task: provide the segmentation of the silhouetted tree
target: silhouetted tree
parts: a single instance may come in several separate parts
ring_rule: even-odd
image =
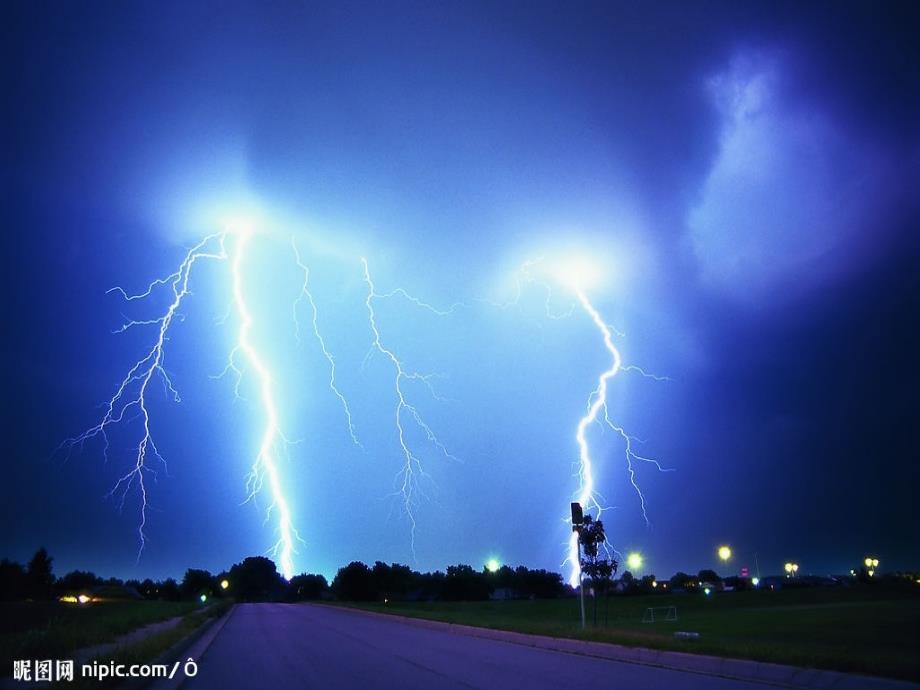
[[[618,562],[614,559],[600,558],[599,553],[599,545],[606,542],[606,535],[602,521],[593,519],[591,515],[585,515],[582,523],[576,526],[576,530],[581,548],[580,566],[583,574],[588,577],[595,591],[593,616],[595,625],[597,621],[597,592],[601,591],[606,594],[609,590],[610,581],[617,570]]]
[[[102,584],[103,579],[91,572],[75,570],[66,574],[57,581],[55,588],[58,595],[77,594],[83,592],[90,592],[95,588]]]
[[[157,586],[158,585],[148,578],[141,582],[138,588],[139,593],[146,599],[155,599],[158,597]]]
[[[240,563],[235,565],[230,569],[229,578],[234,595],[238,598],[247,601],[276,601],[282,599],[286,588],[286,582],[277,571],[275,563],[267,558],[259,556],[246,558]]]
[[[156,584],[155,598],[158,599],[168,601],[178,601],[180,598],[180,590],[178,585],[175,580],[171,578],[169,578]]]
[[[24,599],[27,593],[27,581],[25,568],[20,564],[4,558],[0,563],[0,601],[16,601]]]
[[[460,601],[487,600],[492,590],[492,586],[484,573],[475,571],[470,565],[461,564],[454,566],[448,566],[446,576],[443,583],[442,598],[451,601]]]
[[[316,600],[321,598],[328,592],[329,588],[328,582],[324,576],[316,574],[303,574],[295,576],[291,579],[288,585],[288,600]]]
[[[679,588],[691,589],[696,587],[697,579],[686,573],[679,571],[669,579],[672,589],[681,589]]]
[[[182,582],[180,586],[180,591],[184,599],[197,599],[203,594],[210,596],[213,592],[215,586],[213,577],[207,570],[197,569],[188,569],[185,574]]]
[[[715,584],[721,582],[721,578],[714,570],[710,569],[704,569],[698,572],[698,581],[703,582],[707,582]]]
[[[28,564],[26,575],[28,595],[36,600],[43,600],[51,598],[53,592],[54,578],[52,567],[53,560],[43,546],[35,554]]]
[[[349,601],[374,601],[379,597],[374,576],[371,569],[364,562],[355,561],[346,566],[339,569],[332,583],[332,591],[338,599]]]

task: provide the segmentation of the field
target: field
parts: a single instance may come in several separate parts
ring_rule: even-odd
[[[113,640],[126,633],[143,626],[187,614],[201,606],[196,602],[175,602],[121,601],[95,603],[83,605],[54,602],[28,602],[0,603],[0,669],[0,676],[11,674],[13,659],[63,659],[77,649]]]
[[[604,626],[604,602],[598,604],[598,625],[591,625],[593,616],[592,600],[586,600],[589,629],[580,631],[577,599],[526,601],[467,602],[396,602],[359,605],[365,609],[468,625],[544,635],[743,658],[920,681],[920,587],[893,588],[859,587],[716,593],[708,597],[702,594],[610,597],[608,623]],[[676,606],[678,618],[677,622],[642,623],[646,607]],[[699,640],[674,639],[674,631],[700,632]]]

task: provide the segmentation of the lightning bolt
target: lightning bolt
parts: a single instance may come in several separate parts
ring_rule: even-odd
[[[303,271],[303,281],[300,293],[293,306],[293,316],[295,324],[295,335],[299,343],[300,326],[298,316],[298,306],[302,300],[306,300],[310,307],[312,316],[311,321],[314,335],[329,366],[329,372],[330,376],[328,384],[331,391],[337,397],[341,404],[346,418],[348,429],[353,443],[359,447],[364,448],[357,437],[350,408],[346,399],[338,387],[336,381],[336,365],[335,360],[327,347],[318,325],[318,309],[309,287],[309,280],[310,274],[309,267],[303,263],[295,240],[292,236],[291,242],[297,266]]]
[[[373,303],[375,299],[382,299],[395,294],[401,294],[416,303],[437,313],[446,314],[417,300],[401,290],[382,294],[377,292],[371,277],[367,260],[362,258],[364,277],[368,290],[367,297],[365,302],[373,338],[371,353],[375,351],[385,356],[393,366],[394,374],[394,389],[397,401],[394,415],[398,438],[404,463],[402,469],[397,475],[397,482],[405,511],[410,524],[410,546],[415,560],[415,533],[417,525],[414,513],[419,478],[427,476],[418,455],[410,447],[403,418],[406,414],[417,428],[423,432],[428,442],[449,459],[457,460],[441,442],[415,406],[408,401],[404,386],[407,381],[417,381],[422,383],[437,397],[430,383],[432,375],[407,370],[402,362],[393,351],[383,344]]]
[[[620,435],[624,439],[626,465],[632,487],[639,497],[643,519],[649,524],[645,498],[637,482],[633,460],[638,460],[653,464],[661,471],[673,471],[663,467],[654,459],[633,452],[633,443],[639,441],[612,421],[609,412],[607,393],[609,381],[621,371],[635,371],[645,377],[663,381],[671,379],[650,374],[636,366],[623,366],[621,356],[613,341],[612,328],[607,324],[593,305],[582,288],[576,285],[574,289],[578,303],[590,318],[602,336],[604,345],[610,356],[610,366],[599,375],[597,386],[590,396],[586,413],[578,422],[575,436],[579,451],[579,486],[576,500],[586,509],[595,509],[599,519],[605,508],[600,504],[595,488],[593,462],[587,437],[587,429],[599,420],[602,410],[604,423]],[[579,585],[581,572],[578,554],[578,535],[574,531],[570,537],[567,561],[571,566],[569,581],[574,588]]]
[[[278,413],[272,390],[272,373],[249,337],[254,323],[243,293],[242,267],[244,256],[252,234],[248,225],[236,230],[231,268],[233,298],[239,320],[239,327],[237,345],[234,351],[242,352],[255,374],[257,379],[261,402],[266,418],[259,449],[247,483],[250,499],[261,489],[267,476],[272,502],[269,508],[269,516],[275,508],[278,513],[278,531],[279,537],[274,550],[280,561],[281,572],[286,579],[290,580],[294,574],[293,556],[295,552],[294,539],[297,535],[292,523],[289,505],[282,488],[282,481],[277,462],[278,444],[286,440],[280,430]]]
[[[258,452],[247,481],[248,501],[260,490],[267,478],[272,500],[267,516],[277,509],[279,538],[273,550],[279,558],[282,572],[288,580],[295,573],[293,564],[294,540],[299,538],[292,524],[290,509],[282,488],[282,482],[277,462],[278,446],[287,440],[280,431],[277,409],[272,391],[272,376],[268,366],[250,339],[253,319],[244,296],[242,272],[243,260],[253,231],[240,224],[225,231],[207,236],[187,252],[176,271],[164,278],[156,278],[142,292],[131,294],[119,286],[107,291],[119,293],[126,302],[144,300],[162,289],[171,290],[172,299],[166,310],[159,317],[148,319],[128,319],[115,333],[122,333],[132,328],[150,326],[157,328],[154,343],[144,356],[130,368],[105,406],[105,413],[99,422],[77,436],[65,440],[58,449],[66,447],[69,456],[75,446],[81,449],[87,441],[101,436],[103,442],[103,457],[108,462],[110,449],[109,434],[112,427],[140,418],[141,422],[140,436],[135,447],[134,461],[129,471],[119,478],[107,496],[118,496],[120,511],[132,487],[137,487],[141,504],[137,532],[139,541],[138,562],[147,542],[146,528],[149,505],[147,479],[157,477],[157,470],[150,465],[153,458],[166,470],[166,462],[158,449],[151,430],[150,383],[159,376],[168,395],[177,403],[181,400],[164,365],[165,351],[171,329],[177,316],[181,321],[180,307],[190,292],[190,280],[193,267],[201,259],[229,261],[232,278],[233,303],[239,319],[237,342],[230,354],[223,374],[232,371],[237,375],[236,391],[238,395],[242,372],[235,360],[241,353],[257,376],[260,399],[266,418]]]
[[[152,295],[158,288],[168,287],[172,294],[172,300],[164,313],[157,318],[141,320],[128,320],[116,332],[121,333],[133,327],[156,326],[156,336],[153,346],[128,371],[112,396],[105,405],[106,411],[98,423],[77,436],[64,441],[59,448],[67,446],[68,456],[75,446],[83,447],[86,441],[101,436],[103,440],[103,457],[108,461],[110,428],[123,422],[127,424],[137,417],[141,418],[141,432],[135,448],[134,463],[127,473],[121,476],[107,495],[112,497],[120,493],[119,510],[123,509],[125,499],[133,486],[137,486],[141,502],[139,523],[137,529],[139,544],[137,555],[138,562],[148,539],[145,532],[148,507],[147,476],[157,477],[157,471],[149,464],[152,457],[166,469],[166,462],[158,449],[151,430],[149,400],[149,388],[152,380],[159,375],[168,394],[178,403],[180,398],[164,365],[165,347],[170,329],[184,299],[190,294],[189,281],[192,269],[196,262],[203,259],[225,260],[224,233],[217,233],[207,237],[189,250],[175,272],[166,277],[153,280],[142,293],[130,294],[120,287],[113,288],[107,292],[118,292],[126,302],[142,300]],[[136,412],[136,416],[126,420],[126,414]],[[207,250],[215,245],[217,249]]]

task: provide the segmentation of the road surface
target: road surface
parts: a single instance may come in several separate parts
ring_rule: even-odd
[[[540,649],[411,625],[402,621],[330,607],[292,604],[238,604],[198,663],[198,675],[182,684],[182,690],[217,690],[293,688],[332,690],[467,690],[474,689],[519,690],[637,690],[665,688],[669,690],[765,690],[768,686]]]

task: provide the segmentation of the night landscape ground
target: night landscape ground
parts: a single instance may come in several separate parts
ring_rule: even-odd
[[[920,328],[920,1],[906,0],[1,0],[0,138],[0,690],[117,687],[128,690],[743,690],[920,690],[920,521],[916,520]]]
[[[359,605],[368,610],[456,623],[558,637],[568,637],[629,645],[751,659],[808,667],[824,668],[920,681],[920,660],[914,652],[920,648],[920,586],[897,588],[761,591],[723,593],[708,597],[702,594],[616,597],[609,601],[608,622],[605,626],[604,602],[599,604],[599,626],[581,631],[574,600],[445,603],[392,602]],[[642,623],[647,607],[665,607],[676,606],[678,620]],[[694,640],[674,639],[675,631],[699,632],[701,637]],[[589,617],[593,606],[589,599]]]

